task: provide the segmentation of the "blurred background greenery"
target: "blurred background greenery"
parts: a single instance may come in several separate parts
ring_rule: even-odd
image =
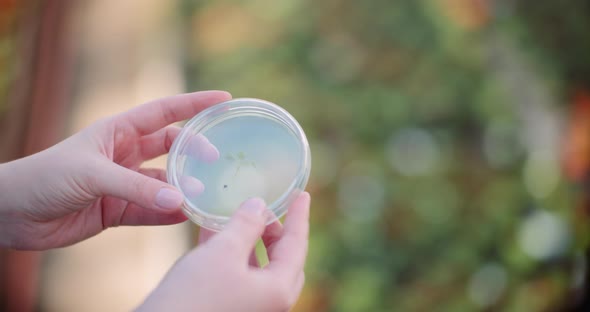
[[[311,233],[306,286],[295,311],[536,311],[581,309],[587,291],[588,263],[584,255],[590,236],[590,215],[584,194],[590,159],[590,4],[586,1],[464,0],[321,0],[205,0],[199,1],[179,0],[165,18],[166,27],[174,26],[176,39],[161,42],[174,47],[186,90],[225,89],[237,97],[256,97],[272,101],[288,109],[301,123],[312,146],[313,166],[309,188],[313,200]],[[9,35],[3,34],[0,43],[0,97],[4,97],[11,83],[12,53]],[[148,71],[165,82],[176,78],[168,72]],[[158,48],[142,46],[140,51]]]
[[[367,1],[327,0],[321,1],[185,1],[181,7],[186,29],[187,77],[189,89],[222,88],[236,95],[268,99],[286,107],[301,123],[311,142],[313,161],[312,179],[309,186],[313,200],[312,228],[306,287],[297,311],[455,311],[487,309],[515,311],[538,311],[565,307],[584,280],[583,248],[588,240],[588,216],[575,214],[575,196],[561,164],[572,91],[590,86],[590,8],[585,1],[477,1],[470,0],[406,1],[375,0]]]

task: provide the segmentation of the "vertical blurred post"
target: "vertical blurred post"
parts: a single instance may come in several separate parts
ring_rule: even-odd
[[[0,72],[6,85],[0,97],[1,106],[0,113],[0,162],[5,162],[37,152],[55,143],[63,135],[69,80],[69,63],[71,58],[66,52],[65,29],[70,2],[66,0],[44,1],[34,1],[0,0],[0,37],[6,50],[0,56],[0,63],[5,65]],[[9,250],[0,250],[0,311],[31,311],[36,308],[37,298],[37,288],[41,253]]]

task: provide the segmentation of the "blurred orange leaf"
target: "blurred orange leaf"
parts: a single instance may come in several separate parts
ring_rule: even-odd
[[[573,107],[569,121],[568,128],[566,134],[563,159],[565,172],[568,178],[575,181],[580,181],[586,176],[590,168],[590,94],[584,90],[578,92],[574,99]]]

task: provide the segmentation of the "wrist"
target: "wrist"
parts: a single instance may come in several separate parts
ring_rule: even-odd
[[[12,173],[15,161],[11,162],[0,164],[0,247],[9,247],[13,246],[13,239],[12,230],[15,219],[16,210],[18,206],[18,195],[15,194]]]
[[[22,223],[23,215],[25,214],[24,210],[30,197],[30,188],[32,184],[28,179],[26,172],[26,158],[0,164],[0,247],[11,247],[15,246],[16,235],[15,231]],[[29,194],[27,197],[27,191]]]
[[[23,205],[24,205],[25,197],[23,193],[23,183],[25,178],[23,170],[19,170],[24,159],[19,159],[11,162],[0,164],[0,217],[7,215],[11,215],[18,212]]]
[[[0,164],[0,218],[4,219],[5,215],[9,214],[15,207],[18,201],[15,197],[13,185],[13,175],[12,173],[15,161],[11,162]]]

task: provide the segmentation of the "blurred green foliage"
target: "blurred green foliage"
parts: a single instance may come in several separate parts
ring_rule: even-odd
[[[183,1],[186,36],[187,76],[190,89],[226,89],[236,97],[259,97],[286,107],[301,123],[310,141],[313,158],[312,178],[309,185],[313,200],[312,224],[306,286],[296,310],[307,311],[466,311],[492,309],[512,311],[540,311],[565,305],[583,272],[579,254],[588,237],[574,215],[574,197],[560,168],[561,126],[567,112],[569,87],[587,78],[590,20],[583,1],[536,1],[532,8],[523,1],[497,1],[459,0],[440,1],[254,0]],[[565,49],[555,48],[554,44],[564,44]]]
[[[15,68],[17,55],[16,46],[17,40],[16,23],[19,16],[18,5],[9,1],[2,1],[0,4],[0,116],[6,108],[6,104],[8,100],[9,91],[15,77]]]

